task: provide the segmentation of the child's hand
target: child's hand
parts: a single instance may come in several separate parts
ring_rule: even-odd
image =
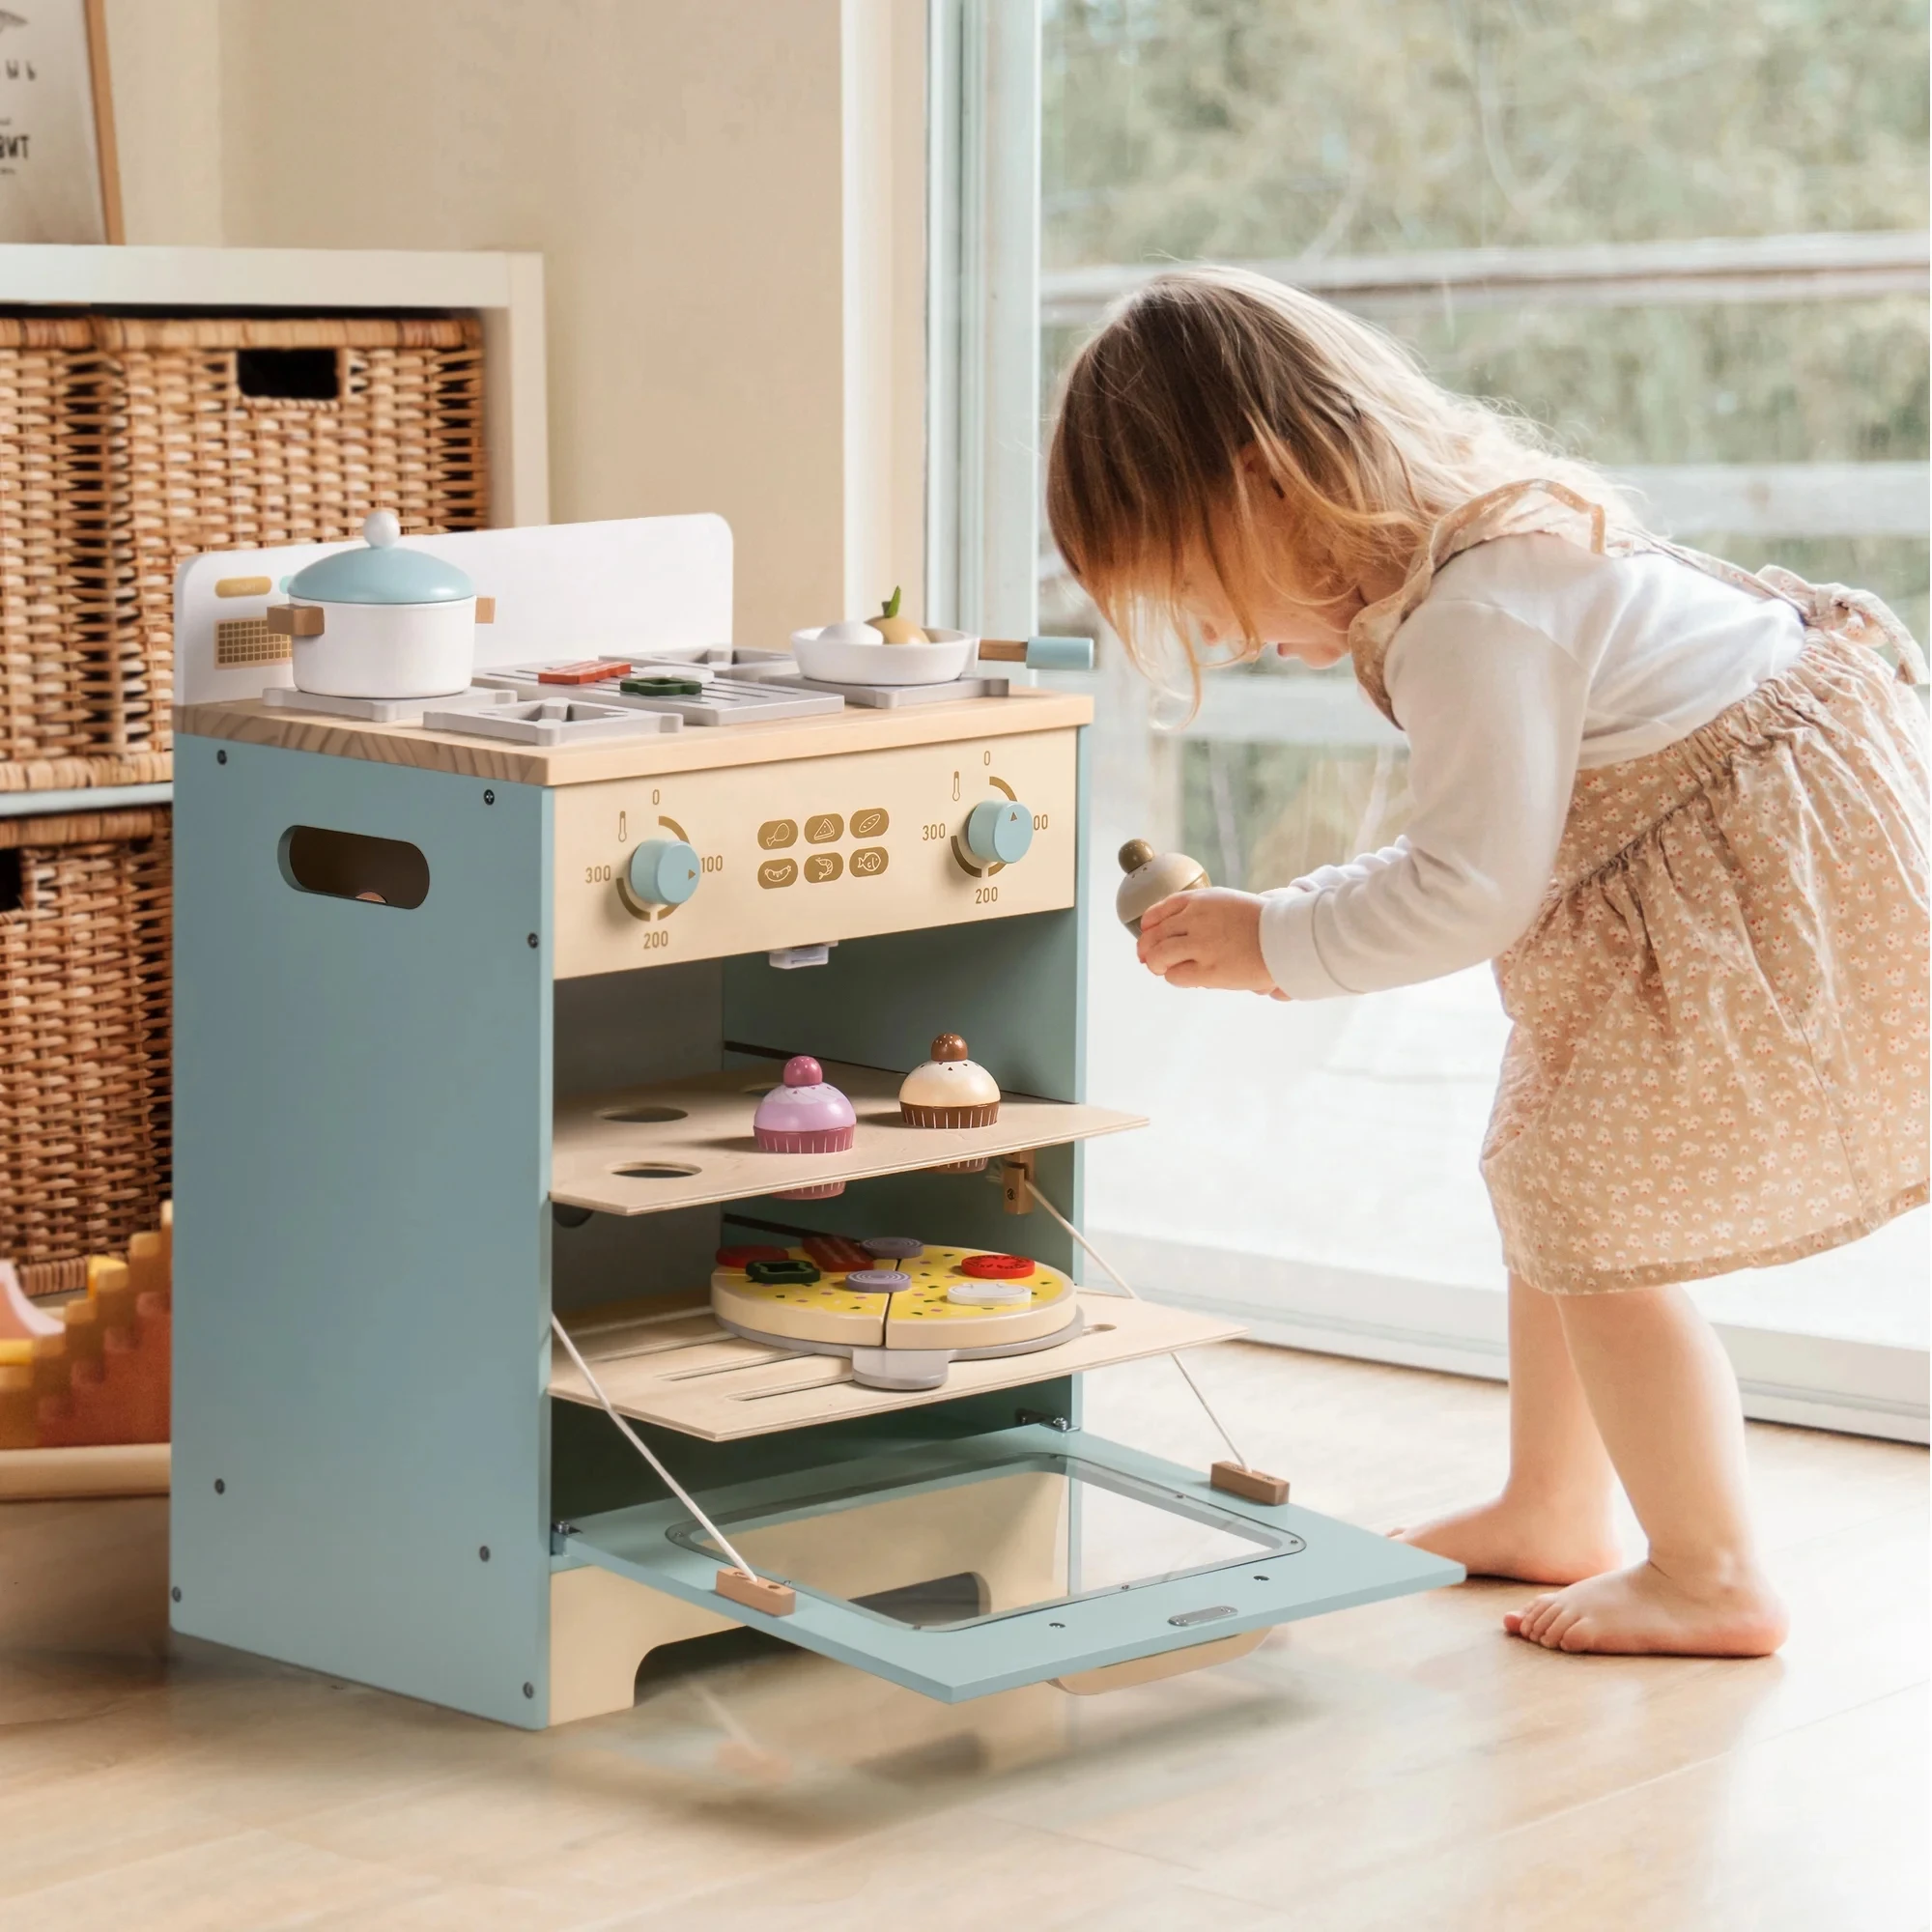
[[[1231,890],[1210,888],[1169,896],[1143,914],[1138,949],[1140,960],[1173,986],[1242,990],[1286,999],[1275,987],[1262,952],[1259,934],[1262,900],[1255,895]]]

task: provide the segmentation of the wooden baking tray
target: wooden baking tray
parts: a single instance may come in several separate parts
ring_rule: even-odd
[[[724,1441],[943,1402],[1234,1338],[1242,1328],[1221,1318],[1113,1294],[1082,1292],[1084,1330],[1072,1341],[1026,1354],[953,1363],[943,1386],[923,1392],[888,1391],[857,1386],[843,1357],[800,1353],[733,1337],[716,1322],[702,1297],[668,1308],[662,1299],[590,1308],[564,1318],[568,1332],[615,1406],[629,1416],[711,1441]],[[597,1406],[582,1376],[561,1350],[554,1348],[550,1395],[582,1405]]]

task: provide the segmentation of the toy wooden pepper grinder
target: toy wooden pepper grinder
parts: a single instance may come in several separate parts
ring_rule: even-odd
[[[1143,915],[1161,900],[1173,895],[1206,889],[1211,884],[1208,874],[1195,860],[1181,853],[1157,854],[1145,839],[1128,840],[1119,851],[1119,862],[1125,876],[1119,887],[1116,903],[1117,915],[1130,932],[1139,936]]]

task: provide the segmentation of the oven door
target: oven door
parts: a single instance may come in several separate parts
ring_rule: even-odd
[[[1082,1432],[1031,1426],[724,1487],[699,1497],[721,1529],[762,1575],[793,1586],[797,1607],[782,1618],[722,1601],[712,1586],[726,1558],[680,1503],[667,1499],[586,1518],[558,1537],[555,1567],[594,1565],[950,1703],[1049,1679],[1074,1690],[1098,1690],[1239,1655],[1273,1625],[1463,1579],[1458,1565],[1292,1505],[1258,1504],[1212,1490],[1203,1475]]]

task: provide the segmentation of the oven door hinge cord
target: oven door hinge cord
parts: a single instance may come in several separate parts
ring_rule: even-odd
[[[583,1378],[588,1388],[624,1435],[740,1572],[750,1578],[759,1574],[749,1564],[690,1493],[680,1484],[611,1402],[554,1312],[551,1318],[551,1326]]]
[[[1030,1175],[1025,1180],[1026,1192],[1039,1204],[1071,1238],[1110,1278],[1124,1295],[1137,1300],[1143,1299],[1119,1272],[1039,1189]],[[1245,1471],[1258,1474],[1242,1454],[1234,1438],[1178,1352],[1170,1351],[1169,1358],[1184,1379],[1207,1417],[1226,1445],[1236,1464]]]

